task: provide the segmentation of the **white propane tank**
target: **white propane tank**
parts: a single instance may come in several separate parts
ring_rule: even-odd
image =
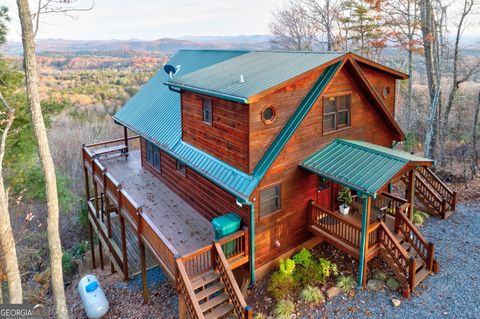
[[[103,290],[100,286],[98,278],[94,275],[85,275],[80,281],[77,288],[79,293],[88,318],[93,319],[98,319],[104,316],[108,312],[109,308],[109,303],[105,295]]]

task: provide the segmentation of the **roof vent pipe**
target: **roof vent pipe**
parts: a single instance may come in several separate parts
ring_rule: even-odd
[[[240,74],[240,78],[239,82],[242,83],[244,83],[245,82],[243,74]]]

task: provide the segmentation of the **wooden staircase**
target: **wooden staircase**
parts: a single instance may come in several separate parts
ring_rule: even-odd
[[[410,220],[406,215],[409,205],[408,203],[401,206],[395,217],[395,221],[394,232],[391,231],[383,221],[380,223],[379,230],[380,254],[388,264],[395,274],[403,286],[403,293],[405,297],[409,297],[411,293],[424,279],[433,272],[438,272],[438,264],[435,259],[435,248],[432,243],[427,242],[416,226]]]
[[[430,168],[419,166],[416,171],[415,188],[415,197],[424,205],[427,212],[433,215],[436,215],[444,219],[448,218],[454,211],[456,207],[456,192],[451,190],[432,172]],[[408,186],[408,180],[406,176],[402,176],[402,181]]]
[[[214,243],[211,247],[208,246],[192,255],[177,258],[177,266],[178,270],[176,278],[179,295],[184,301],[190,318],[207,319],[252,319],[252,309],[247,305],[230,268],[230,263],[228,262],[220,243]],[[200,259],[203,263],[198,263]]]

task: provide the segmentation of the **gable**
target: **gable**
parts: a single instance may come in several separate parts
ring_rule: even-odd
[[[396,83],[397,78],[390,73],[385,72],[379,69],[366,64],[359,63],[360,68],[377,93],[385,104],[390,113],[394,116],[395,114]]]

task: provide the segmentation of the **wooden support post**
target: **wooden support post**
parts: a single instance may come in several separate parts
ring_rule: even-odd
[[[89,234],[91,254],[92,266],[93,270],[94,269],[96,268],[95,251],[94,242],[93,227],[89,217]]]
[[[99,249],[100,265],[101,270],[104,270],[104,266],[103,249],[103,245],[101,240],[99,240],[99,244],[98,245]]]
[[[120,184],[119,183],[117,191],[118,205],[120,224],[121,237],[122,245],[122,260],[124,276],[124,280],[127,281],[129,280],[128,259],[127,250],[126,228],[125,221],[122,210],[122,203],[121,199],[122,197],[121,193],[122,185]]]
[[[144,304],[147,304],[149,299],[149,294],[147,276],[146,262],[145,247],[144,243],[143,243],[141,234],[142,228],[141,229],[142,222],[141,218],[142,210],[143,209],[139,208],[137,210],[137,232],[139,249],[140,253],[140,257],[141,265],[140,264],[143,292]]]
[[[408,215],[411,221],[413,218],[414,201],[415,193],[415,175],[416,169],[413,169],[409,172],[408,177],[408,189],[407,200],[410,205],[408,213]]]
[[[127,127],[124,126],[124,138],[125,148],[126,146],[125,151],[125,160],[126,158],[127,160],[129,151],[128,146],[128,131]]]
[[[433,243],[429,242],[427,250],[427,266],[430,271],[433,271],[434,265],[435,247]]]
[[[112,274],[116,272],[113,261],[113,257],[112,236],[112,229],[110,211],[109,213],[110,202],[109,198],[107,195],[107,169],[105,168],[103,172],[104,195],[105,200],[104,201],[106,218],[107,222],[107,229],[108,245],[110,257],[110,264],[111,272]]]
[[[182,296],[179,296],[178,300],[179,302],[179,318],[183,319],[184,318],[189,318],[186,306],[186,304]]]

